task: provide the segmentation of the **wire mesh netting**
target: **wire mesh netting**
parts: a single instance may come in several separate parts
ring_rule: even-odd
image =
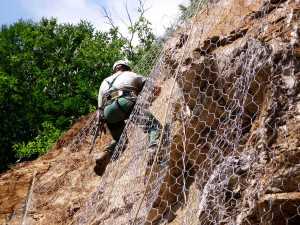
[[[100,182],[95,182],[90,167],[96,156],[90,157],[82,148],[89,145],[96,128],[95,117],[89,119],[85,127],[51,167],[46,175],[54,177],[50,183],[44,183],[41,176],[36,181],[22,208],[14,212],[8,220],[9,224],[27,223],[32,224],[42,224],[46,221],[63,224],[300,224],[300,145],[299,138],[300,128],[299,77],[300,73],[299,58],[300,5],[298,0],[250,1],[246,0],[202,1],[195,0],[184,3],[185,10],[152,49],[140,62],[134,71],[140,74],[149,74],[146,84],[129,119],[115,152]],[[160,130],[159,144],[149,164],[148,144],[149,128],[154,126]],[[154,86],[160,86],[162,90],[160,96],[153,102]],[[69,208],[62,210],[55,210],[65,203]],[[78,198],[73,197],[80,192]]]

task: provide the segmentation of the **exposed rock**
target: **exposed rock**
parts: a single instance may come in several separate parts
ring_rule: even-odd
[[[293,225],[299,224],[300,216],[298,212],[298,208],[300,204],[300,192],[291,192],[287,193],[267,194],[259,199],[259,214],[262,219],[261,223],[264,224],[277,224],[275,225],[286,224],[288,220],[288,224]]]
[[[299,55],[300,15],[300,0],[273,0],[269,1],[229,0],[225,1],[213,1],[204,7],[179,30],[166,44],[156,69],[158,74],[154,80],[162,85],[162,95],[149,107],[154,115],[165,126],[157,161],[161,160],[149,170],[145,157],[146,136],[138,125],[130,122],[127,128],[128,142],[122,139],[127,149],[111,162],[102,178],[94,176],[92,169],[96,153],[88,157],[88,150],[94,126],[90,115],[72,129],[59,141],[53,150],[38,160],[17,165],[10,171],[0,176],[0,223],[20,224],[24,213],[25,200],[29,189],[29,184],[33,173],[37,172],[36,183],[28,212],[25,219],[30,224],[223,224],[295,224],[299,221],[300,189],[300,59]],[[151,103],[138,104],[131,121],[139,116],[139,108]],[[110,139],[109,135],[103,138],[104,145],[97,144],[97,149],[103,149]],[[143,93],[141,99],[147,99],[147,93]]]

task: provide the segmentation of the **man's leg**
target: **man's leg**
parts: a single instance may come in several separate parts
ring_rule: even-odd
[[[162,151],[161,153],[162,148],[160,146],[159,150],[158,147],[162,133],[162,126],[158,120],[157,120],[149,111],[147,116],[148,118],[146,125],[148,136],[148,140],[147,159],[147,166],[151,166],[153,164],[154,160],[156,154],[158,154],[158,157],[156,161],[156,164],[159,165],[164,161],[165,161],[162,156]],[[158,153],[156,152],[159,151]]]
[[[150,148],[158,146],[160,138],[161,132],[162,127],[159,121],[152,115],[150,111],[146,110],[148,111],[144,110],[146,111],[144,112],[147,120],[145,126],[146,124],[145,129],[148,134],[148,148]]]
[[[114,142],[103,151],[105,152],[101,152],[98,159],[96,161],[96,165],[94,168],[95,173],[100,176],[103,175],[107,165],[109,164],[111,157],[113,154],[115,150],[116,145],[117,145],[123,131],[125,127],[125,123],[124,121],[120,121],[122,122],[111,124],[112,123],[107,123],[107,126],[114,140]]]
[[[101,153],[99,158],[96,161],[96,165],[94,169],[97,175],[101,174],[102,175],[105,170],[105,169],[109,162],[111,157],[113,154],[121,136],[125,127],[125,121],[129,116],[134,106],[135,102],[131,99],[124,98],[120,98],[104,108],[104,118],[105,116],[107,126],[114,140],[114,142],[109,146]]]
[[[111,104],[107,106],[104,110],[104,115],[107,122],[107,125],[110,132],[115,142],[105,149],[105,151],[109,151],[112,155],[117,145],[120,138],[125,127],[125,120],[128,119],[133,108],[135,103],[133,100],[125,98],[120,98]]]
[[[107,121],[107,126],[114,140],[114,142],[109,146],[104,150],[108,152],[112,155],[113,154],[121,136],[123,131],[125,127],[125,121],[121,121],[118,123],[108,123]]]
[[[162,131],[158,128],[150,128],[148,131],[148,148],[154,147],[158,146],[160,138],[161,132]]]
[[[148,164],[152,164],[153,160],[153,156],[154,157],[156,153],[157,147],[159,144],[161,132],[162,127],[160,123],[151,113],[148,109],[142,109],[140,113],[139,117],[135,124],[142,129],[144,133],[147,133],[148,137],[147,156],[147,158]]]

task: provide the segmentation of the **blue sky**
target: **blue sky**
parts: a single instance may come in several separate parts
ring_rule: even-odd
[[[76,24],[81,20],[86,20],[91,22],[96,29],[104,31],[108,29],[109,25],[101,12],[104,6],[112,15],[116,24],[122,29],[126,30],[126,26],[123,24],[129,24],[129,21],[126,15],[126,11],[124,9],[124,4],[126,0],[0,0],[0,25],[6,24],[9,25],[16,22],[20,19],[38,21],[43,17],[49,18],[52,17],[57,18],[59,23],[71,23]],[[178,5],[184,2],[182,0],[142,0],[145,4],[145,8],[149,8],[145,15],[148,20],[152,22],[154,32],[159,35],[163,33],[165,27],[167,27],[177,16],[179,12]],[[136,18],[137,7],[139,3],[139,0],[127,0],[129,12],[133,20]]]

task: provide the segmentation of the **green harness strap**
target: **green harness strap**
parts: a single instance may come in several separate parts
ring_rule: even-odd
[[[109,91],[112,87],[113,89],[111,90],[116,90],[118,89],[114,86],[113,85],[113,84],[115,81],[123,72],[121,73],[115,77],[112,81],[113,82],[109,82],[107,79],[106,82],[107,82],[109,86]],[[129,116],[127,114],[121,106],[118,101],[118,99],[116,99],[116,103],[117,105],[126,116]]]
[[[118,89],[114,86],[113,85],[113,84],[115,81],[123,72],[121,73],[115,77],[112,81],[113,82],[109,82],[107,79],[106,82],[107,82],[109,86],[109,91],[112,87],[113,89],[111,90],[115,90]]]

